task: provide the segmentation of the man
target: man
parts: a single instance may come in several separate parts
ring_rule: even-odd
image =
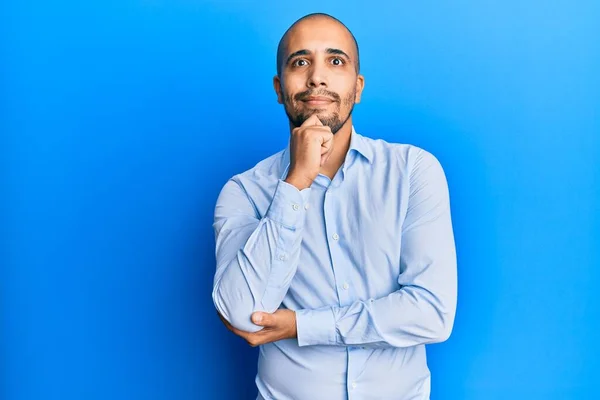
[[[450,335],[455,315],[457,291],[456,257],[447,184],[442,167],[433,155],[415,146],[375,140],[358,134],[352,125],[352,111],[364,88],[364,77],[360,75],[358,46],[351,32],[338,20],[325,14],[310,14],[295,22],[282,37],[277,54],[277,74],[274,78],[274,89],[289,118],[291,135],[287,148],[258,163],[255,167],[231,178],[222,189],[215,208],[215,228],[217,265],[212,296],[216,307],[227,327],[254,346],[260,346],[256,383],[260,399],[429,399],[431,375],[426,362],[425,344],[445,341]]]

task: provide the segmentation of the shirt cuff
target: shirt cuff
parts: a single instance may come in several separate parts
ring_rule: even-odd
[[[308,207],[311,188],[306,188],[300,191],[298,188],[280,179],[276,188],[274,196],[266,215],[270,219],[292,229],[300,229],[304,226],[306,211]]]
[[[299,346],[318,345],[336,345],[337,341],[336,326],[334,314],[330,306],[314,310],[300,310],[296,311],[297,338]]]

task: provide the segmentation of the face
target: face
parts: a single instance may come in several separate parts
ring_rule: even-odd
[[[318,18],[301,21],[288,33],[287,45],[284,51],[281,69],[281,79],[277,75],[274,79],[274,86],[278,96],[278,102],[284,105],[285,111],[292,126],[297,128],[312,115],[316,114],[324,125],[329,126],[334,134],[350,120],[351,124],[351,114],[355,103],[359,103],[364,83],[364,77],[356,72],[356,52],[353,40],[349,32],[337,22],[327,19]]]

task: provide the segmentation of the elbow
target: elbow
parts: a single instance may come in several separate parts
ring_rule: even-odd
[[[453,328],[453,318],[449,318],[447,317],[443,319],[437,332],[437,336],[435,339],[435,343],[439,343],[447,341],[451,335]]]
[[[430,343],[439,343],[447,341],[450,337],[453,330],[456,312],[457,301],[456,300],[456,294],[446,293],[447,294],[431,297],[429,303],[430,307],[431,335],[431,339]]]
[[[455,312],[453,311],[447,311],[443,312],[437,309],[437,315],[435,319],[435,326],[432,330],[432,339],[430,343],[439,343],[447,341],[451,335],[453,329]]]
[[[254,311],[254,307],[251,305],[247,305],[240,302],[234,302],[222,295],[218,287],[215,287],[212,294],[213,303],[218,313],[234,328],[246,332],[254,333],[263,329],[263,327],[254,324],[251,320],[251,316]]]

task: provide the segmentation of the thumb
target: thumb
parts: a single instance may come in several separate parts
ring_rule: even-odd
[[[270,326],[274,324],[274,319],[272,315],[267,313],[261,312],[256,312],[252,314],[252,322],[257,325],[262,326]]]

